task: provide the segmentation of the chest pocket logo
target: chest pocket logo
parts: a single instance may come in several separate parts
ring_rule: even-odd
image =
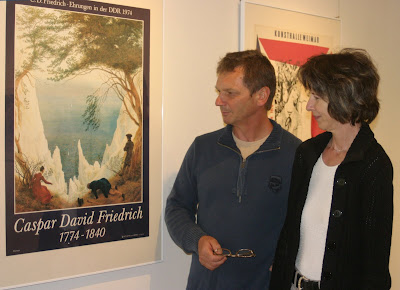
[[[281,189],[282,185],[282,178],[279,176],[271,176],[269,181],[268,186],[273,192],[277,193]]]

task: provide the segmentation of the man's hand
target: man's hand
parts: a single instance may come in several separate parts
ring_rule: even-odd
[[[211,271],[216,269],[217,268],[225,262],[227,258],[223,256],[219,255],[216,255],[215,252],[220,254],[221,250],[221,247],[217,240],[214,238],[210,236],[204,236],[199,239],[198,246],[199,260],[202,265]]]

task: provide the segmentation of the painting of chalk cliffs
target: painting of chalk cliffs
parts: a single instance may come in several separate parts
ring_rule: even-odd
[[[142,106],[143,77],[142,44],[143,22],[139,21],[49,9],[38,7],[18,5],[16,9],[15,42],[15,132],[15,212],[22,212],[142,201],[141,171],[142,167],[142,131],[143,127]]]

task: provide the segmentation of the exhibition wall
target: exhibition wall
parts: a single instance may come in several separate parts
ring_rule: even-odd
[[[160,116],[162,125],[162,157],[159,169],[162,173],[162,204],[164,205],[186,151],[196,136],[219,128],[223,125],[219,110],[214,104],[215,99],[216,63],[226,52],[239,50],[239,0],[205,0],[201,1],[185,0],[105,0],[102,2],[132,6],[156,6],[163,2],[163,12],[151,13],[151,22],[163,21],[163,35],[159,34],[151,37],[164,38],[150,43],[162,43],[163,74],[162,89],[162,98],[154,97],[163,104],[152,104],[150,90],[150,107],[155,106],[156,110],[150,109],[150,118]],[[393,163],[395,172],[394,178],[395,210],[390,267],[392,275],[392,289],[400,289],[400,277],[395,274],[400,272],[400,202],[399,194],[400,138],[396,127],[399,105],[396,84],[399,75],[400,59],[395,53],[400,43],[400,37],[396,30],[400,25],[398,14],[400,3],[396,0],[375,1],[371,0],[327,0],[323,1],[313,0],[295,1],[259,0],[254,2],[284,9],[333,18],[340,17],[342,25],[341,40],[343,47],[356,47],[365,48],[376,62],[382,79],[380,90],[381,112],[371,126],[378,140],[385,149]],[[23,285],[20,289],[114,289],[185,289],[191,256],[186,254],[173,243],[162,220],[161,222],[162,261],[146,265],[130,267],[31,285]],[[48,265],[37,265],[45,271]],[[0,16],[2,27],[6,21]],[[2,46],[4,37],[2,28],[1,32]]]

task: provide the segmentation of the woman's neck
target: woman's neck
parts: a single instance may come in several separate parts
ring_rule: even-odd
[[[349,124],[344,124],[340,126],[336,130],[332,131],[332,137],[322,154],[323,162],[328,166],[335,166],[340,164],[344,160],[349,149],[359,131],[361,126],[357,124],[353,126]]]
[[[360,123],[355,124],[354,126],[349,123],[345,124],[344,124],[338,128],[334,131],[332,131],[332,137],[330,141],[327,146],[328,147],[329,147],[333,150],[339,153],[342,152],[347,152],[354,140],[358,133],[360,129],[361,125]]]

